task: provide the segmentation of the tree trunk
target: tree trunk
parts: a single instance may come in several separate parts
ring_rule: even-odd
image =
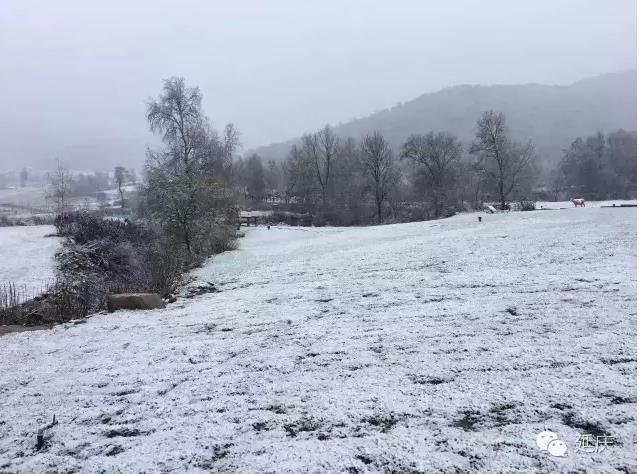
[[[441,204],[440,203],[440,199],[439,190],[438,188],[435,192],[434,199],[434,218],[437,219],[439,218],[441,213],[440,208]]]
[[[183,239],[184,244],[186,249],[189,256],[191,256],[191,240],[189,228],[187,223],[183,221],[182,223]]]
[[[375,196],[376,203],[377,209],[377,223],[381,225],[382,219],[382,208],[383,200],[381,196],[380,188],[378,179],[377,181],[376,179]]]

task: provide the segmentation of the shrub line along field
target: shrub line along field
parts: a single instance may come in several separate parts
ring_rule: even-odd
[[[475,214],[463,214],[444,220],[364,228],[250,228],[237,251],[225,252],[194,272],[197,289],[164,310],[94,315],[84,324],[64,324],[51,330],[7,335],[0,339],[0,470],[4,472],[126,472],[182,470],[228,472],[469,472],[562,471],[635,472],[636,209],[586,209],[489,215],[479,223]],[[556,432],[570,448],[567,456],[559,459],[537,449],[535,435],[547,428]],[[615,436],[615,443],[599,454],[577,453],[574,444],[581,434]],[[38,430],[50,424],[55,413],[57,423],[45,430],[41,444],[36,441]]]

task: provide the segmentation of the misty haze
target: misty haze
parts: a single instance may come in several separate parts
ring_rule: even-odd
[[[390,2],[374,1],[160,1],[112,2],[6,0],[0,3],[0,81],[4,110],[0,122],[0,472],[327,472],[331,473],[530,472],[636,472],[637,302],[637,74],[636,3],[630,0]]]

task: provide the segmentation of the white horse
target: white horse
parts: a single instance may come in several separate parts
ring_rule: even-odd
[[[571,201],[574,205],[576,207],[585,207],[585,199],[581,198],[572,198]]]

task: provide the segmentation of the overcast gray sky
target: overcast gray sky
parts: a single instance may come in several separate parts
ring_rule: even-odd
[[[290,138],[325,124],[346,121],[447,86],[463,83],[568,83],[592,75],[636,68],[636,0],[481,0],[413,1],[283,0],[255,1],[71,0],[1,0],[0,5],[0,82],[3,113],[0,117],[0,166],[45,163],[55,157],[89,168],[118,162],[140,164],[152,137],[145,122],[145,99],[160,92],[162,78],[174,75],[184,76],[189,84],[201,86],[205,109],[217,129],[232,121],[240,130],[244,149]]]

